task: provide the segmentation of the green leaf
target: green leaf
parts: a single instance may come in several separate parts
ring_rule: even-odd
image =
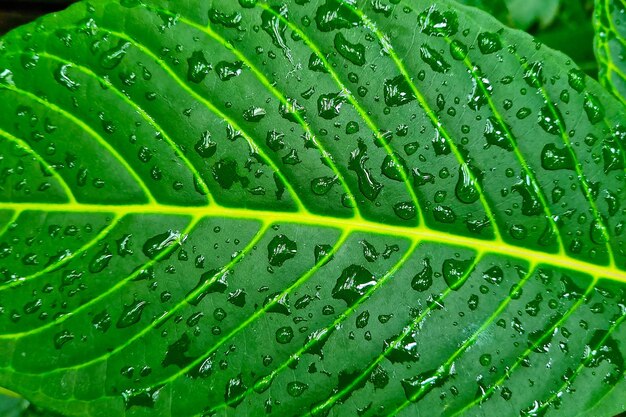
[[[496,17],[501,21],[510,26],[526,30],[537,23],[541,27],[548,27],[556,18],[561,4],[561,0],[457,0],[461,3],[470,6],[479,8],[488,12]],[[577,0],[570,3],[577,3]]]
[[[511,26],[513,25],[512,18],[507,2],[504,0],[456,0],[460,3],[472,7],[476,7],[489,13],[495,17],[503,23]]]
[[[12,393],[5,393],[6,390],[0,389],[0,415],[3,417],[59,417],[60,415],[40,410],[30,405],[28,401]]]
[[[24,411],[28,408],[28,402],[23,399],[16,396],[11,393],[6,392],[0,389],[0,414],[4,417],[18,417],[22,416]]]
[[[626,2],[622,0],[595,0],[594,24],[596,33],[595,40],[595,51],[599,66],[599,78],[602,84],[618,98],[622,103],[626,104]]]
[[[517,27],[523,28],[527,28],[536,23],[544,27],[549,25],[557,16],[561,0],[507,0],[508,7],[515,23]]]
[[[472,0],[457,0],[463,4],[479,8],[488,12],[510,27],[522,29],[533,35],[539,41],[570,56],[580,68],[590,75],[596,77],[598,69],[593,46],[594,29],[592,22],[593,0],[577,0],[562,2],[557,1],[551,2],[540,1]]]
[[[321,416],[604,415],[623,410],[626,300],[625,115],[619,103],[563,55],[540,45],[524,33],[506,29],[487,14],[446,1],[294,1],[265,3],[252,0],[177,1],[103,0],[82,3],[6,35],[0,42],[0,385],[19,393],[37,406],[69,416]]]

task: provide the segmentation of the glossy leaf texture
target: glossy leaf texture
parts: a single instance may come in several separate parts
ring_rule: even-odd
[[[611,415],[623,410],[626,297],[625,115],[616,101],[563,55],[538,44],[523,33],[506,29],[488,14],[447,1],[349,1],[113,0],[84,2],[8,34],[0,42],[0,224],[0,385],[19,393],[39,407],[70,416],[302,416]]]
[[[626,2],[622,0],[596,0],[594,13],[595,39],[595,52],[599,65],[599,78],[602,84],[618,98],[622,103],[626,105]]]

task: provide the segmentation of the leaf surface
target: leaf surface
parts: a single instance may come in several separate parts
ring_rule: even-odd
[[[622,0],[595,0],[594,23],[596,33],[595,40],[595,51],[600,70],[600,82],[621,101],[626,105],[626,2]]]
[[[0,415],[7,417],[18,417],[22,415],[24,411],[28,408],[28,402],[21,398],[11,395],[5,395],[3,392],[0,396]]]
[[[324,416],[500,415],[571,415],[588,412],[604,400],[607,410],[623,409],[626,283],[624,154],[626,118],[616,101],[563,55],[535,44],[529,36],[506,29],[487,14],[449,2],[320,1],[310,2],[110,0],[82,3],[6,35],[0,42],[0,225],[0,383],[38,406],[70,416]]]

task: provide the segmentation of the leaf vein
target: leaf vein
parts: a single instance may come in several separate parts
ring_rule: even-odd
[[[31,100],[37,102],[76,124],[82,130],[91,136],[115,158],[120,162],[120,163],[133,178],[138,186],[141,188],[149,203],[156,203],[156,200],[143,180],[135,170],[129,165],[128,161],[124,158],[99,134],[81,119],[55,104],[43,99],[28,91],[15,86],[5,84],[1,87],[29,98]]]

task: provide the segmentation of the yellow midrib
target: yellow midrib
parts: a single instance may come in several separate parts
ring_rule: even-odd
[[[477,239],[458,235],[450,234],[425,227],[407,227],[383,224],[361,219],[345,218],[338,218],[304,212],[283,212],[224,207],[216,205],[193,207],[152,204],[130,205],[108,205],[86,204],[14,203],[0,202],[0,210],[27,211],[97,213],[109,213],[121,216],[129,214],[159,214],[198,217],[215,217],[252,220],[275,223],[291,223],[335,228],[351,232],[363,232],[395,236],[416,241],[426,241],[463,247],[482,252],[501,255],[530,261],[537,264],[543,264],[582,272],[597,278],[605,278],[626,283],[626,271],[582,261],[571,257],[532,250],[498,241]]]

